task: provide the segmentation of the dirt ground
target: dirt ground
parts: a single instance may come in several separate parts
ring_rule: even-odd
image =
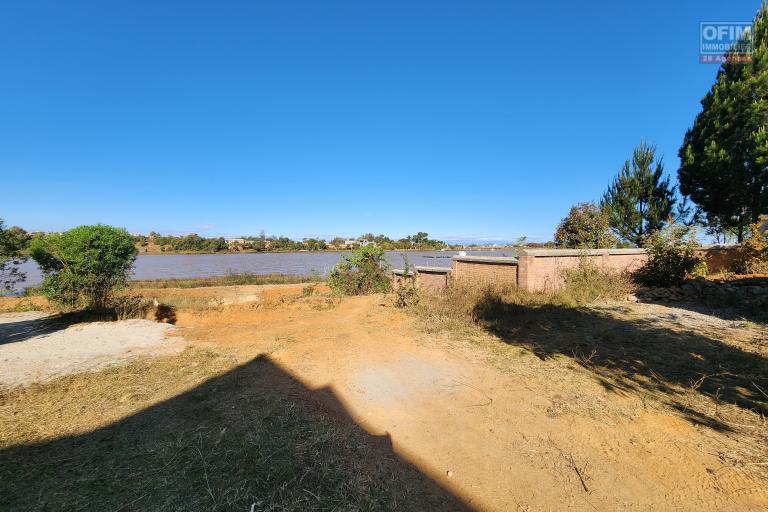
[[[725,436],[678,416],[650,407],[643,396],[611,389],[568,359],[541,360],[523,347],[494,354],[485,343],[424,333],[405,315],[380,297],[334,298],[312,297],[286,302],[273,293],[267,301],[239,304],[213,312],[178,314],[179,334],[189,341],[230,353],[245,361],[262,352],[311,389],[330,387],[350,415],[371,434],[390,436],[395,451],[471,506],[481,510],[557,510],[565,508],[591,510],[758,510],[768,506],[768,484],[719,458]],[[729,323],[706,315],[650,304],[627,304],[633,314],[696,329],[709,323],[727,330]]]
[[[526,344],[503,343],[493,335],[429,333],[411,316],[395,308],[381,295],[339,299],[307,291],[303,285],[251,286],[186,290],[159,290],[155,293],[211,298],[211,309],[176,310],[176,328],[166,334],[182,338],[189,344],[232,356],[242,364],[266,354],[275,365],[311,390],[331,390],[333,398],[326,405],[351,418],[371,435],[388,437],[395,452],[474,510],[722,510],[745,511],[768,510],[768,482],[758,473],[731,464],[726,454],[737,442],[726,433],[676,413],[636,389],[606,385],[606,379],[572,357],[542,357]],[[710,329],[759,340],[765,332],[701,313],[658,305],[627,303],[614,312],[606,305],[605,314],[641,318],[655,325],[690,331]],[[759,357],[766,357],[764,344],[757,348]]]
[[[0,313],[0,386],[11,386],[49,380],[58,376],[85,371],[93,371],[111,365],[122,363],[140,356],[169,354],[181,350],[184,345],[183,341],[165,336],[174,326],[147,320],[130,320],[118,322],[93,322],[62,326],[58,319],[42,312],[23,312],[19,313]]]

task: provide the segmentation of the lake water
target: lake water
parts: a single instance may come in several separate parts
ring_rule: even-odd
[[[251,253],[183,255],[141,255],[136,259],[133,275],[135,279],[187,278],[217,276],[236,273],[270,274],[274,273],[307,275],[315,273],[325,276],[346,253],[334,252],[299,252],[297,253]],[[459,253],[455,251],[425,251],[413,252],[389,251],[385,255],[394,268],[403,268],[403,253],[407,257],[410,265],[417,265],[451,267],[451,257]],[[42,279],[41,271],[31,259],[21,265],[21,271],[26,273],[26,281],[17,285],[17,289],[39,285]],[[467,251],[467,254],[476,255],[515,256],[512,251]]]

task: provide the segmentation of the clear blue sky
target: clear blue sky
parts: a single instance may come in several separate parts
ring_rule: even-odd
[[[134,232],[197,232],[202,235],[283,234],[294,237],[372,232],[400,236],[422,230],[438,237],[548,239],[572,203],[597,199],[641,138],[657,143],[670,173],[676,175],[678,147],[718,69],[698,62],[700,21],[751,21],[759,0],[661,0],[642,2],[368,1],[150,1],[27,1],[5,2],[0,13],[0,218],[28,229],[59,230],[85,223],[101,222],[125,227]]]

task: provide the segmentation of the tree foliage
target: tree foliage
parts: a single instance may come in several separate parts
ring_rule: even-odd
[[[571,207],[569,214],[559,224],[555,234],[555,242],[558,247],[580,249],[603,248],[612,248],[617,246],[617,238],[610,232],[609,219],[607,212],[599,208],[593,203],[581,203]]]
[[[678,174],[681,192],[689,196],[713,222],[735,229],[739,242],[743,240],[749,224],[757,221],[760,215],[768,212],[768,26],[766,5],[764,1],[752,25],[754,49],[751,62],[726,61],[720,68],[714,85],[701,101],[702,109],[687,132],[679,152],[681,164]]]
[[[133,239],[126,230],[99,224],[100,225],[81,226],[59,234],[51,234],[33,239],[30,248],[30,254],[40,267],[45,277],[41,286],[43,293],[50,299],[65,307],[82,307],[92,309],[103,309],[109,305],[115,291],[127,284],[137,252]]]
[[[360,295],[388,291],[390,287],[390,280],[388,275],[389,265],[385,257],[384,249],[373,245],[368,245],[356,249],[353,254],[346,256],[334,268],[330,273],[328,279],[328,285],[334,292],[346,295]]]
[[[3,219],[0,219],[0,291],[9,291],[13,290],[14,286],[25,279],[25,274],[19,271],[18,266],[24,259],[21,255],[21,251],[30,240],[26,232],[18,227],[6,228]]]
[[[621,239],[641,247],[649,235],[661,229],[669,218],[675,205],[675,189],[670,184],[669,177],[665,177],[662,159],[656,159],[656,147],[642,142],[635,148],[631,161],[627,160],[619,174],[611,184],[601,200],[601,207],[608,216],[609,225]]]

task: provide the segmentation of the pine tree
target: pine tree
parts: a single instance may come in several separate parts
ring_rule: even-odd
[[[741,243],[749,224],[757,221],[761,214],[768,212],[768,79],[768,10],[764,0],[752,25],[753,50],[752,61],[747,63],[728,60],[721,66],[714,85],[701,102],[702,110],[695,119],[693,126],[686,134],[679,152],[681,164],[678,174],[681,192],[689,196],[709,218],[723,223],[723,228],[732,228]]]
[[[642,246],[650,234],[661,229],[669,218],[675,203],[675,188],[670,186],[669,177],[664,177],[664,168],[661,159],[656,159],[656,147],[642,142],[635,148],[631,162],[627,160],[616,179],[612,182],[601,201],[601,208],[608,216],[609,225],[622,240]]]

